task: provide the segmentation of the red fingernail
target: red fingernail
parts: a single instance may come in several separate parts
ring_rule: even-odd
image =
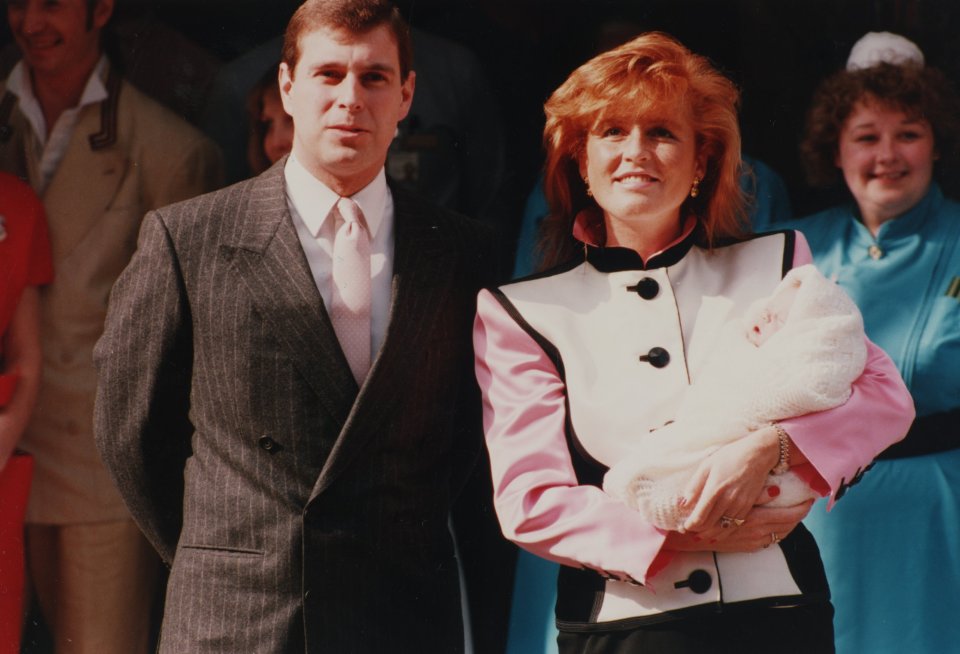
[[[684,497],[680,497],[677,503],[679,507],[682,507],[686,506],[688,500]]]
[[[773,498],[778,497],[780,493],[780,488],[777,486],[769,486],[767,490],[768,495]]]

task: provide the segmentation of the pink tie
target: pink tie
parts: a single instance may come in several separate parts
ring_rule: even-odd
[[[333,286],[331,317],[335,331],[357,383],[361,385],[367,374],[370,364],[371,335],[370,328],[371,285],[370,248],[369,237],[361,210],[351,198],[341,198],[337,203],[337,228],[334,241],[332,274]]]

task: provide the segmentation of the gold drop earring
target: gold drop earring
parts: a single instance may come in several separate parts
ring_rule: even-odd
[[[587,196],[592,198],[593,196],[592,190],[590,188],[588,180],[585,176],[583,179],[586,189],[586,194]]]
[[[692,183],[689,194],[692,199],[698,197],[700,191],[699,186],[701,180],[699,177],[695,177]]]

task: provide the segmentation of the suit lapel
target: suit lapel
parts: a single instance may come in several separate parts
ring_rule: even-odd
[[[42,195],[50,223],[52,253],[55,261],[63,260],[75,250],[94,226],[102,219],[110,207],[126,174],[130,162],[121,150],[115,146],[101,149],[92,149],[89,138],[99,130],[101,111],[98,104],[82,108],[69,146],[64,157]]]
[[[237,232],[221,248],[221,252],[239,276],[260,315],[271,323],[278,340],[300,373],[316,393],[329,414],[343,426],[357,395],[357,385],[352,376],[315,283],[288,210],[284,185],[283,168],[286,158],[255,180],[246,202],[240,208]]]
[[[445,236],[440,215],[431,206],[418,203],[391,184],[395,209],[395,247],[392,295],[387,334],[333,449],[313,490],[311,499],[323,491],[362,449],[372,437],[382,429],[382,424],[395,410],[401,394],[397,392],[397,385],[410,382],[415,362],[426,342],[426,336],[443,306],[443,300],[453,282],[453,275],[444,273],[452,269],[457,254]]]

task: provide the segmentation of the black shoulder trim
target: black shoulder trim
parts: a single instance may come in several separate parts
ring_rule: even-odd
[[[565,380],[565,372],[562,358],[558,349],[545,337],[530,325],[519,311],[499,288],[493,288],[489,291],[501,305],[508,314],[543,350],[551,361],[555,366],[561,378]]]
[[[0,142],[8,142],[13,134],[13,129],[10,123],[13,110],[17,102],[17,98],[11,91],[6,91],[0,103]]]
[[[96,151],[110,147],[116,143],[117,137],[118,105],[122,79],[120,73],[112,65],[109,70],[106,86],[108,94],[107,98],[101,102],[101,126],[100,131],[89,136],[89,142],[92,150]]]
[[[591,456],[576,435],[570,416],[569,398],[565,393],[564,397],[565,407],[565,428],[567,444],[570,451],[575,473],[579,482],[583,484],[602,487],[603,478],[609,468]],[[523,316],[500,289],[489,289],[491,293],[509,315],[541,348],[554,365],[561,379],[565,382],[565,370],[561,354],[555,345],[529,324]]]
[[[785,238],[782,271],[782,276],[785,276],[793,267],[793,263],[795,258],[796,240],[796,232],[793,230],[783,230],[775,233],[782,233]]]
[[[507,285],[519,282],[540,279],[568,272],[583,263],[583,256],[578,254],[565,262],[556,265],[548,269],[530,274],[510,281]]]
[[[795,257],[796,241],[796,234],[795,230],[789,229],[784,230],[774,230],[751,234],[741,237],[731,237],[720,239],[715,243],[714,248],[727,247],[760,238],[765,238],[771,236],[781,235],[785,238],[784,243],[781,277],[785,276],[793,267],[793,262]]]

